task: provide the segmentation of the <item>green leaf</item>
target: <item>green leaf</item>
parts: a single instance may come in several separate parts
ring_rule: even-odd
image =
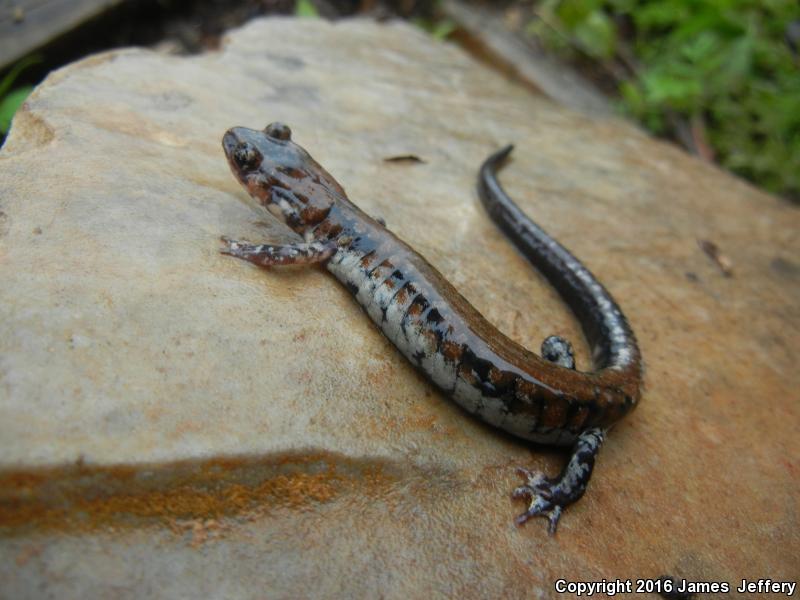
[[[733,42],[726,50],[726,59],[722,66],[721,70],[725,78],[729,80],[736,80],[744,78],[748,75],[752,67],[753,46],[751,37],[747,35]]]
[[[681,2],[665,2],[646,3],[632,11],[632,16],[636,25],[643,29],[653,29],[661,27],[668,27],[686,18],[688,11],[687,3]]]
[[[619,89],[625,108],[634,115],[639,116],[645,112],[645,100],[639,87],[630,81],[625,81],[620,84]]]
[[[657,104],[664,104],[669,107],[676,108],[691,109],[696,101],[702,94],[702,82],[688,77],[680,77],[675,74],[662,72],[649,72],[643,76],[642,81],[648,103]]]
[[[18,76],[28,67],[43,61],[42,56],[35,54],[26,57],[16,63],[4,77],[0,82],[0,98],[2,98],[11,87]]]
[[[430,32],[433,37],[438,40],[444,40],[457,28],[456,23],[448,19],[443,19],[436,22],[431,32]]]
[[[4,134],[8,132],[12,118],[22,104],[31,92],[33,88],[31,85],[14,89],[0,100],[0,133]]]
[[[457,27],[456,23],[448,19],[441,19],[433,20],[419,17],[411,20],[413,24],[425,31],[437,40],[442,40],[448,37]]]
[[[591,14],[602,10],[600,7],[602,2],[598,0],[562,0],[558,5],[556,9],[556,14],[558,17],[567,28],[572,29],[589,18]]]
[[[309,0],[297,0],[295,6],[295,16],[300,17],[319,17],[319,13],[317,9],[313,3]]]
[[[616,46],[616,30],[614,25],[610,18],[603,12],[598,10],[589,14],[586,19],[576,25],[574,30],[574,34],[586,51],[593,57],[603,59],[607,59],[613,56]]]
[[[704,31],[684,43],[680,47],[681,56],[692,63],[699,63],[709,58],[719,46],[719,42],[717,36],[712,32],[708,31]]]

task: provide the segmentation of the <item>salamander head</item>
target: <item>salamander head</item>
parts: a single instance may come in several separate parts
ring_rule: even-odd
[[[288,126],[276,122],[269,125],[262,131],[239,127],[228,130],[223,137],[222,144],[231,169],[250,195],[297,232],[302,233],[324,220],[335,200],[346,197],[343,189],[304,149],[291,141],[291,131]]]

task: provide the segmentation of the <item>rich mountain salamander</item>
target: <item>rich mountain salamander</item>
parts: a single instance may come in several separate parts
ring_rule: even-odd
[[[615,301],[579,261],[529,219],[504,192],[496,178],[496,168],[512,150],[510,146],[489,157],[479,172],[478,193],[488,212],[524,254],[548,278],[576,314],[592,348],[596,371],[577,372],[570,343],[554,335],[542,342],[542,358],[508,338],[487,321],[434,267],[381,223],[363,212],[348,199],[342,187],[302,148],[292,141],[289,127],[274,122],[261,131],[236,127],[225,133],[222,145],[233,173],[254,198],[304,238],[305,242],[288,245],[252,244],[223,238],[226,253],[262,266],[322,264],[347,287],[372,320],[405,357],[460,406],[490,424],[526,440],[551,445],[573,445],[571,457],[561,474],[554,478],[520,469],[527,482],[514,491],[514,496],[529,499],[529,509],[517,518],[518,525],[539,514],[549,518],[549,532],[554,533],[563,508],[582,497],[607,429],[634,408],[640,399],[643,367],[635,336]]]

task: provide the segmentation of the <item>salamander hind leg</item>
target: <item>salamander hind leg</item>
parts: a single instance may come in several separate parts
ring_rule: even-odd
[[[337,248],[336,244],[331,242],[313,242],[284,245],[262,244],[253,244],[232,240],[226,237],[221,237],[222,241],[226,244],[221,253],[233,256],[261,266],[307,265],[326,261],[336,252]]]
[[[530,502],[528,510],[516,518],[515,523],[520,526],[534,516],[542,515],[549,519],[548,531],[551,535],[555,534],[558,522],[564,508],[581,498],[585,491],[593,470],[596,456],[605,438],[605,431],[599,428],[591,428],[581,434],[575,444],[569,461],[559,476],[555,478],[550,478],[541,473],[535,473],[522,468],[517,471],[527,479],[527,483],[515,489],[513,493],[513,498],[527,498]]]
[[[570,369],[575,369],[575,362],[573,349],[571,343],[562,337],[553,335],[548,337],[542,342],[541,349],[542,357],[549,361]]]

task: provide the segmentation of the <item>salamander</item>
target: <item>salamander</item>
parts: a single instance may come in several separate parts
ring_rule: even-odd
[[[529,441],[556,446],[572,445],[571,457],[557,478],[518,468],[525,482],[513,491],[513,497],[528,499],[528,509],[515,519],[519,526],[538,514],[549,519],[549,534],[554,534],[564,508],[582,497],[590,478],[596,457],[608,429],[634,408],[641,398],[643,365],[634,333],[612,296],[573,255],[529,219],[501,188],[495,172],[512,150],[511,145],[491,155],[479,169],[478,195],[492,218],[523,253],[555,287],[577,317],[591,347],[594,371],[577,371],[570,342],[552,335],[542,343],[541,357],[504,335],[483,317],[431,264],[378,220],[369,216],[350,201],[341,185],[300,146],[292,141],[290,127],[274,122],[261,131],[237,126],[224,133],[222,144],[232,172],[253,198],[302,237],[304,242],[286,245],[254,244],[223,237],[223,253],[262,266],[323,264],[352,294],[369,317],[406,358],[461,407],[491,425]]]

